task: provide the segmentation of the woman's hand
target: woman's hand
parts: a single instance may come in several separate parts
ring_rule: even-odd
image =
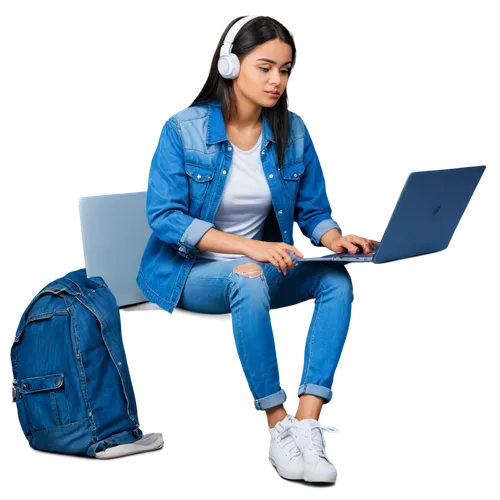
[[[360,244],[363,249],[362,253],[366,254],[374,251],[369,244],[380,245],[379,241],[369,239],[358,236],[352,234],[344,236],[336,234],[331,239],[322,240],[324,246],[328,248],[335,253],[341,253],[346,252],[356,254],[359,248],[355,244]]]
[[[278,270],[286,275],[286,268],[295,266],[288,253],[288,251],[301,258],[304,256],[298,249],[291,245],[281,242],[269,242],[257,240],[249,240],[246,244],[244,254],[256,261],[263,262],[271,262]]]

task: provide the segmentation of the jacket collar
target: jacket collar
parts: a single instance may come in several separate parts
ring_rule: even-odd
[[[206,140],[207,145],[224,141],[228,141],[224,120],[221,107],[220,100],[216,99],[208,103],[209,110],[208,117],[207,137]],[[262,115],[263,129],[263,144],[269,141],[275,142],[275,140],[269,123],[263,113]]]

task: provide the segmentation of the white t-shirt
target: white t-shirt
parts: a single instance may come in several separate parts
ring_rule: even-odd
[[[262,167],[261,154],[262,132],[256,144],[249,150],[242,150],[233,145],[233,157],[224,189],[214,222],[214,228],[218,230],[252,239],[261,239],[263,225],[272,206],[271,195]],[[229,260],[245,256],[242,254],[235,254],[205,251],[199,251],[195,258],[202,260]]]

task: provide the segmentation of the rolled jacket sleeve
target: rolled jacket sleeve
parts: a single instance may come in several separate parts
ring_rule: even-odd
[[[342,235],[341,229],[337,223],[331,216],[331,209],[326,191],[325,180],[319,160],[307,128],[304,123],[305,134],[304,155],[305,169],[300,181],[294,212],[294,218],[302,232],[311,242],[315,246],[322,246],[321,239],[324,234],[333,228],[337,228]]]
[[[200,250],[194,247],[205,233],[215,225],[189,215],[189,185],[185,171],[182,144],[175,119],[171,118],[165,124],[162,130],[157,148],[153,157],[149,175],[146,199],[146,211],[148,222],[154,233],[160,240],[171,245],[178,250],[196,252]]]

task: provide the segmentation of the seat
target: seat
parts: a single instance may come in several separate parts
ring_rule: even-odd
[[[99,276],[103,279],[115,297],[120,310],[125,313],[142,312],[161,312],[161,308],[156,304],[148,301],[137,285],[136,280],[143,253],[152,231],[146,216],[146,192],[143,188],[129,191],[119,191],[107,193],[93,193],[89,195],[82,195],[77,201],[77,211],[80,230],[80,250],[82,259],[81,264],[86,270],[88,277]],[[209,315],[187,311],[178,307],[177,314],[202,319],[207,319],[230,322],[230,315]]]

